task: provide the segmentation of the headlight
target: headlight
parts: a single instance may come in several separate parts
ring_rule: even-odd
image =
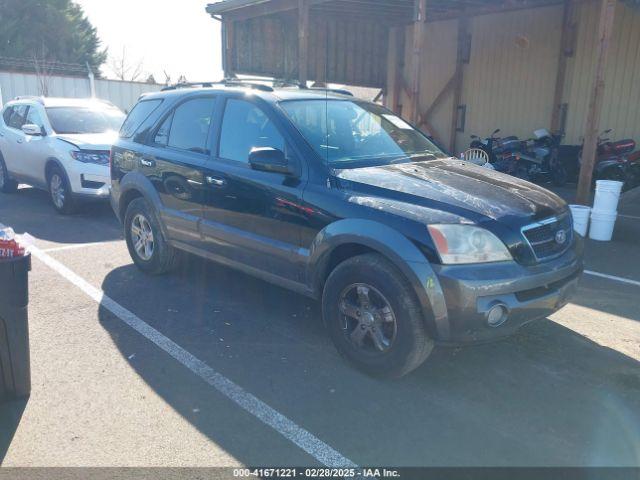
[[[503,242],[497,238],[494,234],[483,228],[469,225],[446,224],[429,225],[428,228],[443,264],[461,264],[494,262],[512,260],[511,255]]]
[[[70,154],[74,159],[83,163],[89,163],[101,165],[109,165],[109,151],[71,151]]]

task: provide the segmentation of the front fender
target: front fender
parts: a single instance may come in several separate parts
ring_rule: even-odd
[[[132,171],[127,173],[121,178],[117,192],[112,187],[112,196],[117,195],[117,198],[113,198],[117,210],[116,212],[120,220],[124,222],[125,205],[121,202],[134,192],[141,195],[153,206],[155,211],[160,218],[162,214],[163,206],[157,191],[149,179],[144,175],[136,171]],[[168,238],[164,222],[159,221],[163,235]]]
[[[330,224],[318,233],[311,246],[307,273],[308,281],[312,286],[317,296],[321,297],[326,270],[333,251],[342,244],[358,244],[378,252],[392,262],[407,278],[414,290],[424,312],[425,321],[430,334],[438,338],[449,338],[449,325],[444,295],[437,277],[429,262],[415,244],[402,234],[386,225],[372,220],[360,219],[344,219]]]

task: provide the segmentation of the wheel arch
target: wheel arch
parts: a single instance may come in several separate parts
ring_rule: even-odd
[[[163,235],[167,239],[167,233],[166,228],[162,219],[162,204],[158,194],[150,180],[145,176],[137,172],[129,172],[121,179],[120,183],[116,213],[123,224],[126,212],[130,203],[137,198],[144,198],[151,204],[155,213]]]
[[[432,267],[424,255],[413,242],[399,232],[384,224],[370,220],[358,219],[345,219],[331,224],[321,231],[316,237],[310,250],[308,273],[308,280],[316,298],[321,298],[327,277],[337,265],[348,258],[365,253],[378,253],[392,263],[408,280],[423,310],[425,322],[429,333],[434,338],[448,338],[449,329],[446,305],[443,291]]]
[[[49,177],[53,169],[56,168],[60,169],[63,174],[68,180],[68,176],[65,168],[61,161],[55,157],[48,157],[45,162],[44,173],[44,178],[48,189],[49,186]]]

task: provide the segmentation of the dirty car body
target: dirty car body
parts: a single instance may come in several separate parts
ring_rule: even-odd
[[[233,85],[147,95],[142,101],[147,114],[112,149],[112,205],[119,218],[124,221],[130,203],[142,197],[154,210],[163,239],[173,248],[197,254],[321,300],[335,269],[354,256],[377,254],[410,286],[410,299],[417,301],[428,337],[437,343],[454,344],[484,341],[508,335],[527,322],[551,314],[569,301],[582,271],[582,239],[573,232],[570,210],[558,196],[536,185],[447,156],[413,128],[383,108],[345,96],[307,90],[262,91]],[[198,98],[211,98],[211,119],[206,147],[197,153],[183,151],[154,142],[167,118],[185,102]],[[252,152],[247,161],[230,158],[234,150],[225,143],[234,130],[225,126],[240,101],[260,112],[259,126],[269,125],[277,134],[263,132],[255,138],[277,137],[273,145],[253,145],[253,150],[283,151],[286,165],[257,166]],[[481,262],[466,254],[468,248],[482,250],[493,244],[499,256],[488,250]],[[317,118],[319,132],[309,120],[318,108],[326,110]],[[463,245],[469,233],[473,246]],[[366,154],[347,156],[355,150]]]

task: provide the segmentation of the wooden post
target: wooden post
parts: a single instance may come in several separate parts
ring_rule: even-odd
[[[400,116],[401,114],[401,96],[403,79],[404,55],[404,44],[405,26],[389,28],[389,46],[387,62],[388,69],[387,72],[387,81],[385,99],[385,106]]]
[[[298,0],[298,64],[299,80],[301,84],[306,85],[308,78],[308,48],[309,26],[309,5],[307,0]]]
[[[615,13],[616,0],[601,0],[598,34],[598,43],[596,47],[596,62],[595,73],[591,90],[589,107],[587,117],[580,171],[576,202],[585,205],[589,204],[593,170],[595,164],[599,123],[602,107],[605,83],[605,69]]]
[[[554,91],[553,105],[551,121],[551,132],[558,133],[562,126],[560,125],[561,107],[563,97],[567,67],[567,58],[573,55],[573,24],[574,0],[565,0],[563,10],[563,19],[557,70]]]
[[[416,0],[413,36],[411,86],[410,111],[410,121],[417,125],[419,118],[419,100],[420,88],[421,66],[422,46],[424,41],[426,25],[426,6],[427,0]]]
[[[234,76],[233,50],[234,46],[234,24],[233,20],[224,19],[222,24],[223,32],[223,69],[225,78],[230,78]]]
[[[465,15],[458,20],[458,34],[457,51],[456,68],[454,76],[453,95],[451,123],[449,142],[449,151],[454,154],[455,145],[457,134],[458,118],[459,106],[461,102],[463,85],[463,76],[465,56],[465,49],[469,46],[467,45],[468,37],[468,20]]]

